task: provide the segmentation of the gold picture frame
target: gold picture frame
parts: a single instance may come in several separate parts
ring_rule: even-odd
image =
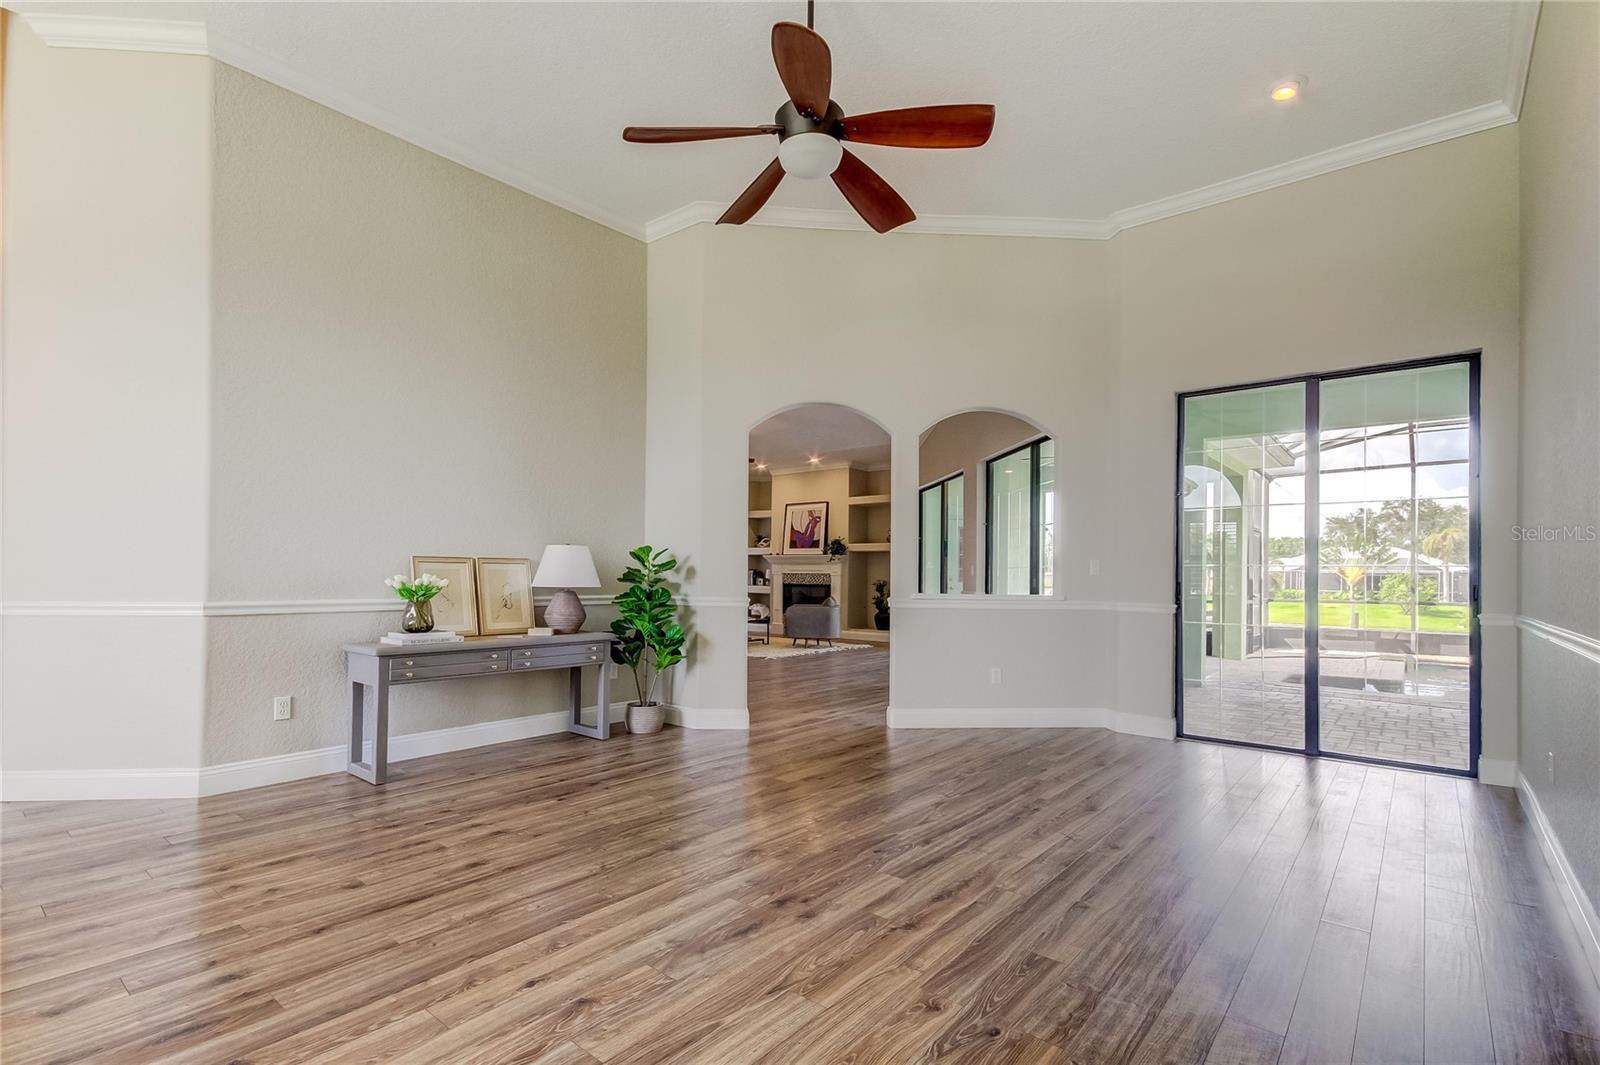
[[[414,579],[427,571],[450,582],[431,602],[435,631],[452,631],[463,636],[479,635],[479,598],[477,590],[477,559],[470,556],[411,556],[411,574]]]
[[[532,593],[533,567],[528,558],[481,558],[477,559],[478,615],[481,634],[488,636],[522,634],[535,625]]]

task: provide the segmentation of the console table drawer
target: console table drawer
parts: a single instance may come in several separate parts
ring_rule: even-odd
[[[578,657],[584,662],[602,660],[605,656],[606,644],[601,642],[586,644],[571,644],[537,648],[519,648],[512,651],[512,661],[517,662],[529,661],[550,662]]]
[[[404,660],[391,662],[390,681],[394,683],[479,674],[490,674],[508,672],[510,664],[504,661],[477,660],[471,655],[437,656],[437,660],[428,664],[406,665]]]
[[[475,650],[469,651],[422,653],[398,657],[390,659],[391,671],[399,669],[411,669],[446,664],[454,664],[483,661],[488,662],[508,662],[511,657],[511,650]]]
[[[514,671],[520,670],[547,669],[565,666],[571,667],[598,666],[607,661],[606,657],[599,652],[583,653],[569,653],[557,655],[548,654],[536,657],[514,659],[510,664],[510,668]]]

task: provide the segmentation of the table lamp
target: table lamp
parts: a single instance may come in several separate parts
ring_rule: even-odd
[[[581,545],[554,544],[546,546],[533,580],[534,587],[558,588],[545,610],[545,622],[557,635],[579,632],[586,619],[586,612],[574,588],[599,588],[601,584],[589,548]]]

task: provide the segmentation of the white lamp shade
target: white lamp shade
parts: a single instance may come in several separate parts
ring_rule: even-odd
[[[552,544],[546,547],[533,580],[533,585],[539,587],[569,589],[574,588],[598,588],[601,584],[590,551],[586,546],[578,545]]]

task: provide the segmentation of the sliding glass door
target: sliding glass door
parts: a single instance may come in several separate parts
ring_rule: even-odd
[[[1476,606],[1476,356],[1462,356],[1373,371],[1316,377],[1182,396],[1180,402],[1177,671],[1180,733],[1186,736],[1470,773],[1475,770],[1478,733]]]

